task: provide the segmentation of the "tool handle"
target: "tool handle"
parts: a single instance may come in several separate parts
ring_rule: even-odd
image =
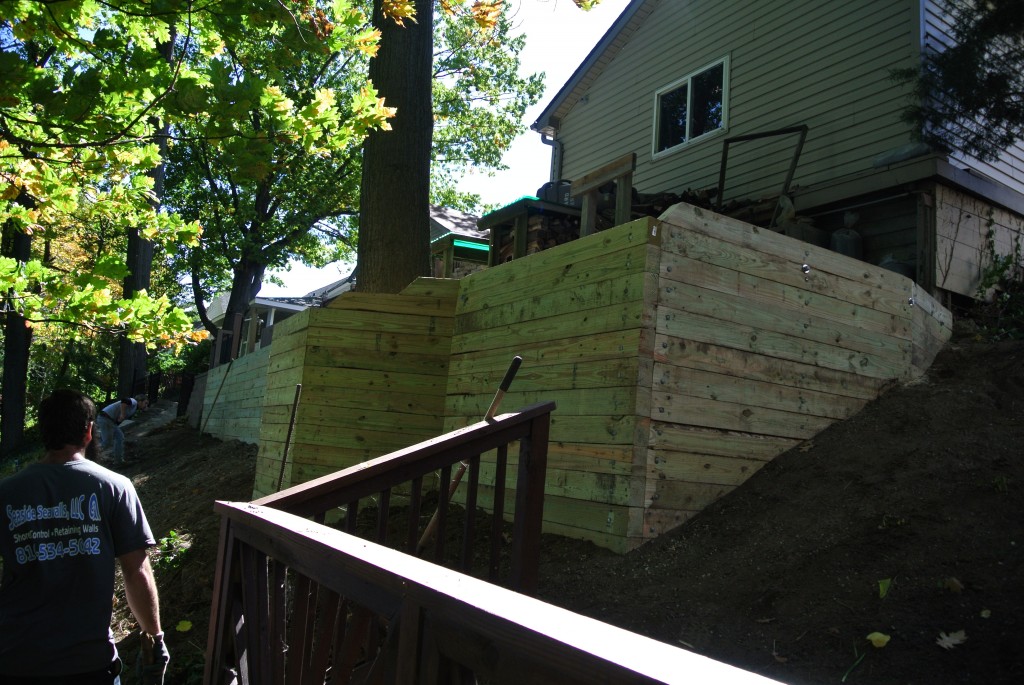
[[[492,419],[496,413],[518,370],[522,362],[522,358],[518,355],[513,358],[485,415],[484,420]]]

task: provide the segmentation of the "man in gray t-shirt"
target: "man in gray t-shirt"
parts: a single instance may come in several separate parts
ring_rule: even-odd
[[[88,398],[74,391],[57,390],[40,405],[39,424],[47,451],[41,461],[0,482],[0,555],[3,559],[3,575],[0,581],[0,683],[118,683],[119,662],[110,627],[115,558],[121,565],[129,607],[144,632],[156,638],[161,673],[167,662],[160,625],[157,592],[146,549],[156,543],[131,481],[85,458],[93,435],[95,408]]]

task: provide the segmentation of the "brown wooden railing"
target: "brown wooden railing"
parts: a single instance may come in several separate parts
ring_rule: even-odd
[[[466,463],[461,550],[456,562],[460,571],[471,571],[477,536],[477,509],[481,454],[495,451],[488,553],[484,573],[490,581],[530,594],[536,589],[549,423],[555,404],[548,401],[491,419],[243,505],[218,502],[216,508],[223,517],[209,639],[205,683],[231,682],[224,674],[234,672],[242,683],[310,683],[347,682],[359,664],[371,663],[381,650],[382,638],[395,633],[392,602],[373,601],[364,595],[379,595],[386,570],[368,571],[357,592],[349,585],[333,586],[331,579],[342,560],[332,554],[309,567],[296,537],[310,531],[271,526],[271,508],[312,519],[321,536],[329,512],[344,510],[341,526],[348,534],[360,531],[360,500],[375,499],[377,519],[370,534],[378,543],[388,543],[393,494],[399,493],[408,501],[405,550],[415,554],[420,543],[424,479],[440,472],[438,483],[449,484],[455,466]],[[428,553],[438,562],[445,560],[450,534],[448,497],[437,497],[437,531]],[[506,505],[508,447],[519,443],[514,510]],[[510,550],[503,550],[506,512],[512,516]],[[503,572],[503,551],[510,556],[509,568]]]
[[[548,426],[554,403],[543,403],[484,422],[251,503],[217,502],[222,521],[204,684],[319,685],[346,683],[401,684],[581,684],[672,683],[763,685],[773,681],[570,612],[503,587],[325,525],[327,511],[346,504],[345,529],[355,529],[360,499],[378,496],[375,538],[386,539],[389,504],[397,484],[410,479],[409,507],[417,521],[423,478],[439,468],[445,484],[455,463],[468,459],[464,538],[473,535],[472,515],[481,454],[496,449],[495,507],[499,509],[491,534],[500,540],[508,444],[520,442],[512,539],[512,571],[503,582],[529,591],[536,587]],[[444,520],[432,550],[436,559],[443,555]],[[410,523],[405,548],[415,550],[419,532]],[[496,566],[493,543],[485,574],[494,578]],[[458,565],[469,568],[465,541]]]

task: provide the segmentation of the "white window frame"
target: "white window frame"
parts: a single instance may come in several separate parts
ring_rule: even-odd
[[[706,64],[656,91],[654,95],[652,136],[652,158],[656,159],[673,154],[696,143],[722,134],[728,130],[729,106],[729,83],[730,79],[729,56],[727,55],[721,58]],[[719,65],[722,65],[722,125],[718,128],[695,137],[690,137],[693,89],[692,80],[697,76]],[[661,108],[660,104],[662,96],[679,88],[685,84],[687,88],[687,136],[685,141],[674,146],[662,150],[658,150]]]

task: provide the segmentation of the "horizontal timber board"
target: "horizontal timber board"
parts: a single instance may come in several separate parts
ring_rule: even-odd
[[[451,278],[419,277],[399,293],[403,295],[414,295],[431,296],[445,298],[454,297],[458,294],[460,287],[460,280]]]
[[[528,321],[512,326],[454,336],[452,342],[452,354],[479,353],[500,348],[515,347],[525,348],[563,339],[568,330],[575,336],[594,335],[615,331],[653,327],[653,312],[649,311],[640,300],[619,305],[579,312],[574,312]]]
[[[296,415],[296,425],[307,426],[343,426],[355,428],[387,429],[395,425],[420,430],[436,430],[440,428],[443,418],[440,414],[420,414],[363,408],[350,410],[333,406],[302,403],[298,407]],[[287,405],[266,406],[263,416],[263,424],[289,423],[292,408]]]
[[[564,306],[567,299],[572,298],[584,306],[591,306],[598,294],[592,291],[595,284],[608,283],[627,277],[640,284],[645,276],[657,277],[658,248],[647,245],[637,245],[620,250],[590,257],[584,261],[577,260],[539,272],[525,267],[533,256],[510,263],[510,265],[523,264],[522,273],[515,272],[518,279],[497,284],[479,282],[472,277],[467,277],[455,319],[478,316],[495,307],[507,307],[527,302],[535,302],[538,306],[547,301],[547,307]]]
[[[344,311],[369,311],[383,313],[421,316],[428,315],[445,317],[451,315],[455,307],[455,296],[440,297],[416,295],[368,293],[349,291],[332,300],[325,310],[332,314]],[[323,319],[315,315],[310,319],[314,325]],[[329,315],[323,318],[329,320],[333,317]]]
[[[808,439],[834,423],[834,419],[784,411],[755,404],[726,402],[682,395],[666,396],[656,392],[651,403],[658,408],[655,417],[659,422],[663,422],[800,439]]]
[[[407,332],[417,335],[429,336],[434,335],[445,337],[451,334],[453,318],[429,315],[395,314],[384,312],[356,310],[335,310],[332,317],[320,316],[310,322],[310,328],[315,328],[340,331],[362,332]],[[319,312],[332,311],[320,309]]]
[[[687,339],[802,363],[883,379],[900,377],[909,365],[911,351],[909,345],[899,360],[800,338],[736,322],[724,327],[719,319],[668,308],[659,307],[657,333],[671,337]]]
[[[556,412],[561,415],[580,415],[603,416],[635,413],[637,408],[637,386],[633,384],[614,387],[575,389],[566,389],[554,388],[550,390],[523,391],[511,390],[505,395],[501,405],[503,409],[530,405],[542,401],[555,401],[557,406]],[[446,404],[446,415],[453,416],[483,417],[491,403],[495,393],[471,395],[449,395]]]
[[[727,374],[702,371],[668,364],[658,364],[654,371],[654,392],[657,397],[667,397],[670,404],[673,396],[684,395],[702,399],[715,400],[766,407],[784,411],[841,420],[851,417],[864,406],[865,400],[785,385],[780,382],[764,382]],[[655,403],[652,409],[660,419],[659,404]]]
[[[354,348],[372,351],[387,352],[407,352],[419,354],[431,354],[448,355],[451,335],[425,335],[408,332],[367,332],[362,330],[349,334],[342,330],[318,327],[310,329],[307,338],[307,346]]]
[[[518,391],[531,392],[542,392],[546,389],[562,390],[596,388],[635,387],[650,375],[644,375],[643,366],[635,353],[630,357],[602,358],[584,361],[568,360],[564,362],[529,363],[524,360],[511,387]],[[496,390],[506,371],[498,364],[507,360],[502,354],[489,369],[484,366],[488,359],[475,360],[471,357],[465,357],[466,364],[456,362],[451,365],[447,391],[450,396],[477,393]],[[477,373],[469,369],[481,369]]]
[[[655,509],[686,510],[699,511],[728,493],[735,489],[735,485],[724,485],[705,483],[694,483],[682,481],[658,480],[650,508]]]
[[[546,496],[557,496],[602,503],[623,505],[638,504],[630,501],[630,487],[632,476],[567,470],[555,468],[549,463],[546,470],[544,490]],[[495,465],[491,462],[482,462],[480,468],[480,483],[493,487],[495,474]],[[509,470],[506,475],[506,483],[510,483],[509,478],[515,474],[515,470]]]
[[[401,374],[442,375],[447,377],[449,355],[411,353],[404,351],[379,351],[363,349],[356,346],[348,347],[338,345],[329,347],[309,346],[306,352],[306,366],[335,367],[342,369],[353,369]]]
[[[648,509],[643,514],[643,540],[636,541],[636,546],[643,542],[660,536],[680,526],[698,513],[694,510]]]
[[[652,483],[663,480],[724,485],[740,485],[768,462],[759,459],[701,454],[666,449],[650,450],[648,458],[648,481]]]
[[[865,400],[875,399],[882,389],[891,383],[891,379],[866,377],[850,371],[839,371],[811,364],[791,361],[738,349],[659,334],[654,345],[656,362],[717,373],[733,373],[753,381],[788,383],[793,387],[828,393]]]
[[[673,264],[677,259],[685,257],[691,260],[728,269],[761,282],[765,288],[770,284],[791,288],[805,301],[813,301],[815,297],[844,302],[900,318],[908,317],[909,284],[901,283],[898,291],[873,286],[862,279],[850,279],[819,269],[817,263],[809,263],[809,257],[802,251],[787,258],[761,252],[718,239],[713,236],[674,228],[672,234],[677,243],[675,252],[667,250],[663,253],[662,275],[678,280],[686,274],[676,274],[676,270],[685,270],[687,263]],[[887,272],[891,280],[899,277],[891,272]]]
[[[294,444],[306,444],[359,450],[364,448],[376,457],[437,436],[439,431],[426,432],[406,429],[397,425],[388,431],[365,429],[356,429],[346,426],[319,426],[304,424],[299,424],[294,427],[293,436]],[[261,435],[266,435],[267,439],[285,440],[288,424],[264,424]]]
[[[677,229],[699,233],[752,250],[782,258],[797,265],[796,269],[786,269],[787,273],[804,278],[800,266],[808,264],[812,272],[819,271],[837,276],[860,285],[875,294],[883,312],[889,307],[883,303],[905,304],[909,294],[911,281],[883,268],[841,255],[826,248],[817,246],[686,204],[682,203],[669,208],[659,219],[664,223],[662,244],[664,249],[673,250],[673,241],[678,240],[682,234]],[[896,309],[889,313],[899,313]]]
[[[522,298],[506,304],[492,305],[474,312],[463,313],[456,318],[454,335],[464,335],[504,326],[516,326],[528,322],[566,314],[580,316],[586,311],[622,305],[635,304],[636,309],[642,309],[645,302],[652,302],[657,293],[657,276],[643,272],[616,276],[606,280],[587,283],[569,289],[555,290],[544,288],[544,293]]]
[[[356,391],[350,388],[321,385],[303,385],[300,401],[301,405],[330,406],[340,409],[386,411],[392,411],[402,413],[443,415],[445,410],[445,397],[440,394],[417,394],[402,390],[391,392],[379,390],[371,393]],[[266,406],[284,406],[290,411],[294,397],[294,388],[285,387],[268,392],[266,396]]]
[[[759,460],[770,461],[780,454],[803,442],[801,438],[790,438],[737,431],[733,431],[675,424],[658,421],[652,421],[650,428],[650,436],[649,447],[655,450],[669,450],[691,452],[699,454],[749,458]]]
[[[506,263],[473,273],[462,279],[458,307],[458,313],[473,311],[487,306],[489,293],[507,292],[518,284],[537,281],[554,281],[560,272],[566,275],[569,281],[575,280],[575,275],[569,276],[574,271],[586,272],[589,260],[605,260],[607,255],[641,245],[656,245],[659,237],[650,233],[657,230],[657,222],[652,219],[646,218],[616,227]],[[649,254],[645,249],[638,254]],[[640,271],[649,267],[637,267]]]
[[[669,294],[676,283],[735,295],[752,304],[782,316],[792,313],[802,316],[811,316],[882,335],[904,338],[909,336],[907,317],[877,310],[865,305],[785,283],[776,282],[703,261],[666,252],[662,259],[662,288]]]
[[[658,307],[721,320],[725,326],[738,324],[811,342],[824,344],[895,360],[904,359],[910,348],[910,317],[903,321],[900,334],[887,334],[860,329],[855,323],[846,323],[801,312],[780,311],[739,295],[719,292],[687,284],[675,283],[662,289]]]
[[[638,326],[626,329],[610,330],[587,335],[570,335],[556,339],[531,341],[475,352],[458,352],[452,354],[449,368],[452,376],[473,375],[486,375],[488,384],[501,380],[513,357],[518,356],[522,357],[522,365],[516,378],[527,378],[535,368],[550,366],[560,366],[571,363],[587,363],[612,359],[635,359],[646,343],[650,333]]]
[[[621,535],[627,535],[628,517],[628,507],[622,505],[610,504],[554,495],[544,497],[544,521],[570,522],[578,527],[599,532]],[[478,494],[478,505],[489,511],[493,510],[493,487],[481,483]],[[506,509],[514,502],[515,490],[510,480],[507,491]]]
[[[304,368],[303,384],[322,385],[333,385],[337,387],[367,392],[382,391],[408,391],[418,394],[444,394],[447,378],[432,374],[416,374],[404,373],[394,374],[386,372],[315,366],[308,366]]]

